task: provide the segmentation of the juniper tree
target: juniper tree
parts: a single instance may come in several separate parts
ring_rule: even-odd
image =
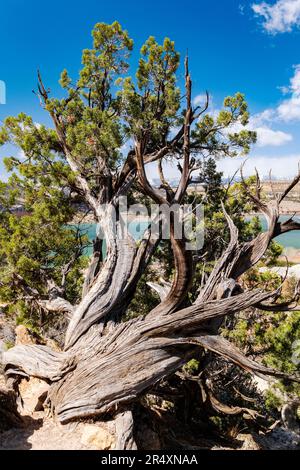
[[[7,379],[16,383],[20,377],[33,376],[46,380],[51,384],[46,401],[61,422],[113,412],[118,414],[119,432],[126,432],[127,439],[119,440],[119,447],[133,448],[131,404],[164,378],[168,377],[184,365],[202,347],[221,355],[249,371],[271,375],[284,375],[251,360],[218,333],[224,318],[254,305],[269,308],[277,293],[261,289],[243,290],[237,280],[261,259],[275,235],[300,228],[296,221],[279,222],[279,205],[288,192],[300,179],[299,174],[282,196],[267,206],[260,197],[259,183],[249,195],[253,203],[267,218],[268,230],[245,242],[239,242],[239,232],[223,206],[230,241],[192,303],[187,295],[198,280],[194,275],[194,261],[199,254],[186,249],[185,240],[174,237],[174,221],[171,217],[170,234],[174,271],[169,287],[160,286],[161,301],[142,317],[124,320],[135,295],[137,285],[161,240],[148,229],[141,241],[135,241],[126,226],[122,225],[122,237],[114,237],[112,219],[115,213],[120,226],[118,207],[121,198],[133,190],[159,205],[182,204],[193,173],[203,158],[234,157],[247,152],[257,136],[246,128],[249,118],[247,103],[241,93],[225,98],[223,108],[217,115],[209,112],[209,97],[202,108],[193,106],[191,76],[186,58],[184,90],[178,87],[180,58],[173,42],[167,38],[160,44],[151,36],[141,48],[139,64],[134,76],[129,76],[129,61],[134,42],[117,22],[110,25],[98,23],[93,30],[93,47],[83,51],[81,72],[76,82],[63,70],[60,81],[65,94],[62,99],[54,99],[39,73],[37,94],[41,104],[52,120],[52,128],[36,124],[25,114],[6,118],[0,133],[1,144],[10,143],[22,150],[23,157],[14,156],[5,160],[11,175],[9,182],[2,190],[1,233],[1,295],[9,302],[15,298],[27,305],[38,305],[45,311],[64,311],[68,322],[63,349],[60,353],[44,345],[17,346],[2,354]],[[73,218],[74,200],[83,204],[93,215],[105,238],[106,256],[102,256],[102,241],[96,238],[80,290],[80,274],[83,268],[82,251],[85,242],[79,234],[65,227]],[[162,171],[165,159],[178,163],[181,174],[177,189],[171,187]],[[146,166],[157,162],[162,187],[157,188],[147,179]],[[19,220],[11,211],[13,200],[23,197],[27,215]],[[276,303],[277,310],[288,307]],[[124,154],[125,143],[130,150]]]

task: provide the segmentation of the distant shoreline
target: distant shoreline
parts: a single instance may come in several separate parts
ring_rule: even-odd
[[[280,215],[291,215],[300,216],[300,202],[294,201],[284,201],[280,206]],[[92,213],[90,213],[84,216],[84,212],[78,212],[74,217],[70,223],[76,224],[81,223],[96,223],[94,217]],[[254,217],[261,214],[259,213],[250,213],[245,215],[245,217]],[[146,218],[141,216],[139,219],[140,222],[146,222],[147,220]],[[128,217],[129,221],[134,221],[134,216],[129,214]]]
[[[279,240],[279,242],[283,247],[283,255],[279,259],[283,262],[285,262],[287,256],[289,262],[295,264],[300,264],[300,247],[298,247],[299,243],[295,243],[294,236],[298,237],[295,232],[292,232],[294,235],[291,240]],[[96,224],[92,213],[88,214],[83,219],[84,213],[82,212],[78,212],[70,224],[81,224],[89,226],[90,225],[91,227]],[[297,215],[297,211],[295,211],[295,204],[292,208],[290,204],[290,211],[281,211],[281,215],[289,217],[290,216]],[[245,218],[251,218],[257,216],[262,216],[258,213],[251,213],[246,215],[245,214]],[[137,222],[142,223],[146,222],[146,218],[141,216]],[[128,221],[131,223],[136,219],[133,215],[128,217]],[[287,238],[287,235],[283,235],[283,237]],[[298,211],[299,216],[300,215],[300,211]]]

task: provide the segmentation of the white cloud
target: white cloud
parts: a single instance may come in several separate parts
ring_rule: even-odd
[[[251,126],[258,127],[266,125],[266,123],[272,123],[270,122],[274,121],[274,109],[270,108],[263,111],[252,116],[251,115],[250,122]]]
[[[245,127],[239,124],[235,124],[228,129],[227,133],[239,132],[243,129],[248,129],[257,133],[257,141],[256,145],[259,147],[271,146],[276,147],[286,144],[294,139],[293,138],[292,134],[276,129],[276,130],[272,128],[274,124],[281,122],[288,122],[296,119],[300,119],[300,66],[296,65],[293,77],[290,80],[289,86],[284,87],[285,94],[291,93],[291,97],[281,102],[277,108],[268,108],[261,112],[253,115],[250,117],[249,122]],[[216,118],[221,110],[216,109],[211,113],[214,118]]]
[[[280,90],[283,95],[289,94],[290,91],[288,86],[278,86],[277,88]]]
[[[294,67],[295,68],[295,72],[293,77],[291,78],[290,83],[289,89],[292,93],[298,95],[296,96],[300,96],[300,66],[299,64]]]
[[[249,120],[248,125],[244,127],[241,125],[235,125],[230,128],[228,132],[239,132],[243,129],[247,128],[246,129],[257,132],[257,140],[256,145],[259,147],[273,146],[277,147],[285,144],[292,141],[294,137],[290,134],[279,130],[273,130],[270,126],[272,122],[274,115],[274,110],[267,109],[261,113],[252,116]]]
[[[290,97],[284,100],[277,108],[275,115],[278,119],[287,122],[298,120],[300,119],[300,65],[297,65],[294,67],[295,71],[293,76],[290,80],[289,86],[284,88],[285,94],[289,93]]]
[[[280,146],[285,144],[293,140],[293,138],[291,134],[286,133],[282,131],[275,131],[268,127],[258,127],[254,130],[257,132],[257,146],[259,147],[272,146]]]
[[[25,124],[21,122],[20,125],[21,130],[25,131],[26,130],[31,130],[31,126],[23,125]],[[39,130],[42,126],[41,124],[37,122],[33,122],[33,124],[35,127],[35,128]]]
[[[129,139],[121,146],[120,151],[124,157],[127,157],[129,151],[133,148],[134,148],[134,144],[132,140],[133,139]]]
[[[169,139],[173,139],[177,134],[181,128],[180,126],[175,126],[170,129],[168,137]]]
[[[6,86],[4,81],[0,80],[0,104],[6,104]]]
[[[284,95],[289,95],[280,102],[276,108],[270,108],[251,117],[249,125],[249,128],[256,130],[261,127],[265,128],[265,127],[269,128],[272,123],[280,122],[289,123],[293,121],[300,121],[300,64],[295,66],[294,67],[294,73],[290,81],[288,86],[280,87],[281,90]],[[284,138],[282,144],[292,140],[287,137],[290,134],[286,134],[286,139],[277,130],[277,136],[281,141],[280,137]],[[279,145],[276,138],[273,145]],[[271,137],[270,132],[269,135]]]
[[[293,28],[300,26],[300,0],[278,0],[273,4],[265,2],[257,3],[252,5],[253,11],[259,16],[263,17],[263,28],[269,33],[274,34],[287,32],[291,32]]]
[[[245,5],[241,4],[239,4],[238,8],[241,15],[245,15]]]
[[[271,128],[271,124],[275,121],[274,117],[275,113],[273,109],[267,109],[262,112],[254,115],[250,118],[249,123],[247,127],[250,130],[256,131],[257,135],[257,146],[260,147],[273,146],[277,147],[285,144],[292,141],[294,137],[290,134],[279,130],[275,130]]]
[[[279,105],[277,109],[278,113],[278,118],[283,121],[288,122],[292,121],[296,121],[300,119],[300,97],[293,97],[289,99],[284,101]]]
[[[194,106],[204,106],[206,104],[206,100],[207,98],[205,94],[199,94],[194,97],[193,102]]]
[[[163,160],[163,170],[166,178],[169,179],[179,179],[181,175],[181,174],[177,166],[178,162],[168,161]],[[146,173],[148,178],[152,181],[156,179],[159,179],[159,175],[157,167],[157,162],[152,162],[146,166]]]
[[[26,158],[25,152],[21,149],[17,152],[16,158],[17,156],[18,160],[22,161],[21,162],[26,160],[27,156]]]
[[[289,179],[294,177],[298,172],[298,165],[300,161],[300,154],[283,155],[271,157],[263,155],[254,155],[247,158],[227,158],[217,161],[218,169],[223,172],[225,178],[231,178],[241,167],[244,162],[243,172],[244,176],[249,176],[255,174],[255,169],[256,167],[262,179],[269,177],[270,170],[272,170],[272,175],[274,179]],[[177,167],[177,165],[171,162],[164,162],[163,164],[165,177],[170,180],[178,180],[180,177],[180,173]],[[147,175],[150,181],[158,180],[157,163],[152,163],[146,166]]]
[[[255,174],[255,168],[257,169],[259,174],[262,178],[268,177],[271,169],[273,178],[284,179],[288,179],[294,177],[298,172],[298,165],[300,161],[300,154],[292,154],[290,155],[269,157],[269,156],[258,155],[249,157],[245,162],[244,158],[227,158],[218,162],[218,169],[224,173],[224,177],[229,178],[233,176],[241,167],[244,162],[243,172],[244,176],[249,176]]]

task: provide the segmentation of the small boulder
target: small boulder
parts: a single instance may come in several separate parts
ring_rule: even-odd
[[[29,345],[36,344],[36,342],[33,336],[34,335],[31,335],[28,329],[23,325],[18,325],[15,329],[16,336],[15,343],[17,345]]]
[[[105,429],[96,425],[92,424],[85,424],[83,428],[81,439],[81,443],[87,447],[91,449],[98,450],[104,450],[113,449],[115,444],[115,439],[113,435]]]
[[[255,436],[251,434],[240,434],[237,436],[237,440],[244,442],[243,443],[239,450],[261,450],[261,445],[256,442]]]
[[[32,415],[36,411],[42,411],[44,402],[47,396],[49,388],[49,384],[42,380],[37,378],[32,377],[28,380],[22,380],[19,386],[20,395],[21,395],[23,404],[22,408],[22,412],[26,412],[27,414]]]

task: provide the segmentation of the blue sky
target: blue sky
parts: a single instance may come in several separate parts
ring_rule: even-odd
[[[135,43],[135,51],[132,58],[132,64],[136,63],[140,46],[150,34],[161,40],[165,35],[174,40],[183,57],[188,48],[195,96],[201,96],[206,89],[211,93],[214,110],[220,109],[223,98],[238,91],[245,93],[253,116],[250,122],[251,127],[258,130],[258,143],[253,149],[247,164],[248,173],[256,165],[264,177],[272,166],[275,177],[290,177],[297,171],[297,163],[300,159],[300,65],[300,6],[300,0],[262,0],[249,1],[237,0],[191,1],[138,0],[109,2],[100,0],[88,0],[76,3],[70,0],[45,2],[33,0],[1,0],[0,47],[1,51],[0,78],[6,85],[6,104],[0,104],[0,120],[21,111],[31,114],[36,122],[49,122],[32,90],[36,85],[36,70],[40,68],[47,86],[51,88],[53,95],[60,93],[58,82],[60,73],[65,66],[74,78],[80,66],[81,50],[91,46],[91,30],[96,22],[110,22],[117,20],[128,30]],[[229,175],[241,162],[223,161],[219,166]],[[0,149],[0,158],[7,154],[12,149]],[[4,167],[0,164],[0,175],[5,178]]]

